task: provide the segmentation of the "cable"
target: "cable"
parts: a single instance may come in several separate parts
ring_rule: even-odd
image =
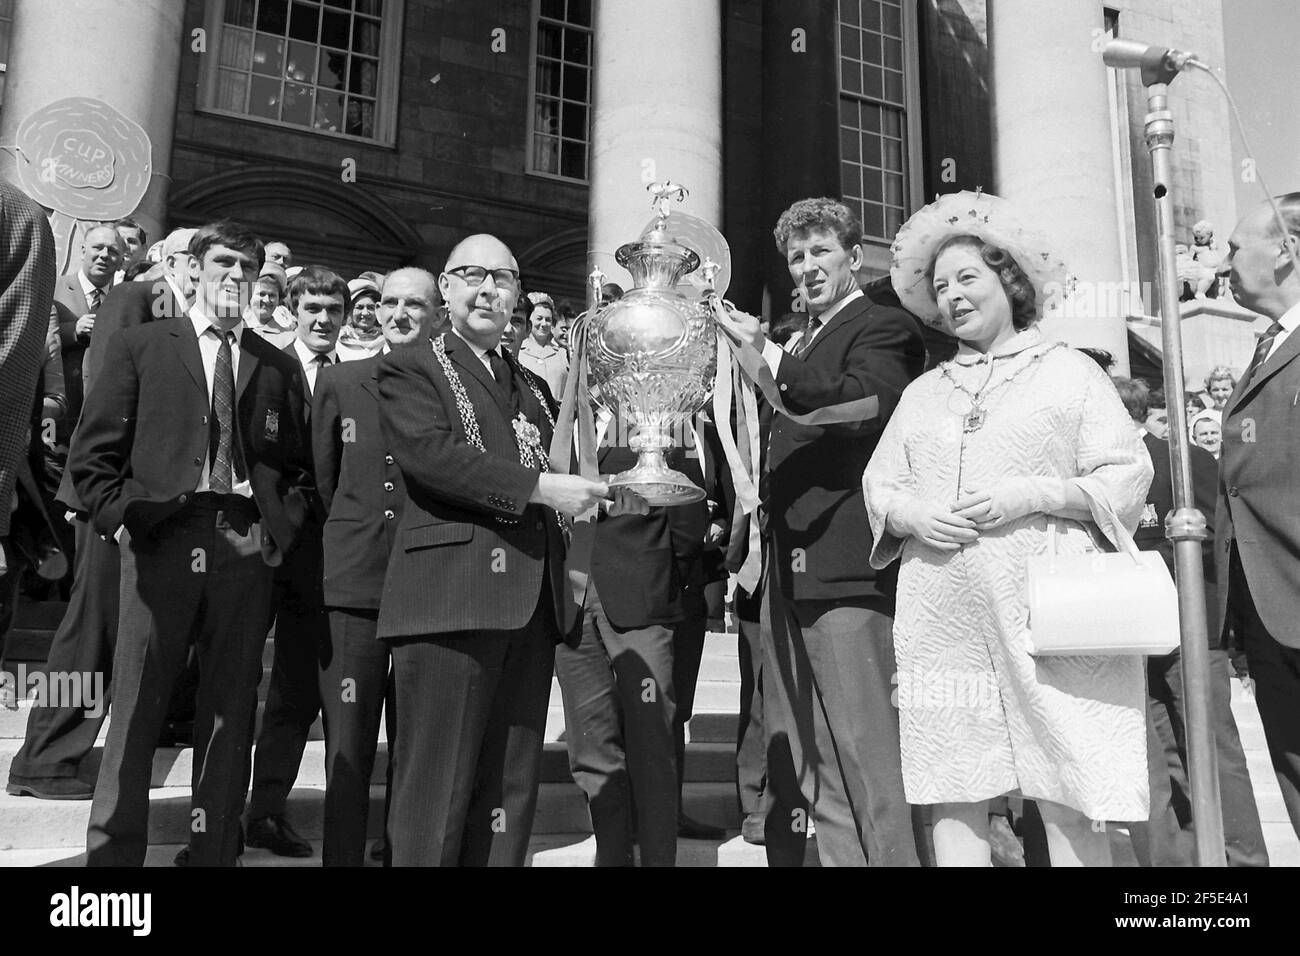
[[[1225,96],[1248,158],[1253,158],[1254,152],[1250,144],[1236,101],[1230,90],[1217,73],[1206,64],[1194,58],[1188,61],[1187,65],[1203,71],[1211,77]],[[1256,167],[1255,174],[1258,182],[1272,210],[1282,236],[1296,275],[1300,277],[1300,254],[1295,247],[1300,244],[1285,241],[1291,234],[1272,193],[1268,188],[1262,175]]]

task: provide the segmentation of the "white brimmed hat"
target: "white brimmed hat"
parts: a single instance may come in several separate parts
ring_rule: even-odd
[[[940,313],[929,273],[936,250],[947,240],[955,236],[969,235],[1005,249],[1014,258],[1034,288],[1036,308],[1040,319],[1060,310],[1062,298],[1074,282],[1064,263],[1053,253],[1049,241],[1045,237],[1024,227],[1008,202],[978,190],[957,192],[941,196],[912,215],[901,227],[892,245],[891,282],[903,306],[927,324],[951,334],[952,330],[948,319]]]

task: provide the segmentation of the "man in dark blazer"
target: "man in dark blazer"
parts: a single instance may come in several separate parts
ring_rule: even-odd
[[[148,797],[153,755],[170,690],[192,643],[197,646],[201,674],[197,704],[189,865],[234,865],[253,711],[249,705],[259,679],[273,569],[292,550],[310,504],[309,446],[302,428],[301,371],[296,364],[243,327],[241,313],[263,257],[261,241],[236,223],[216,222],[199,229],[189,248],[197,302],[186,316],[125,329],[110,341],[93,403],[86,409],[70,464],[73,480],[98,532],[117,539],[121,547],[121,605],[114,668],[113,715],[88,826],[87,865],[143,865],[147,847]]]
[[[54,313],[58,323],[68,405],[67,413],[56,427],[56,442],[65,452],[72,432],[79,418],[84,397],[83,378],[83,359],[94,332],[98,311],[112,286],[114,277],[123,260],[120,237],[112,225],[90,227],[85,234],[82,245],[82,257],[78,271],[61,277],[56,285]]]
[[[56,500],[74,513],[74,571],[68,606],[52,641],[46,663],[51,672],[104,674],[105,693],[111,697],[112,666],[119,612],[120,565],[118,544],[92,531],[89,514],[78,496],[69,470],[64,471]],[[107,702],[94,713],[78,707],[34,707],[29,716],[24,743],[11,764],[6,791],[46,799],[91,799],[94,787],[76,777],[83,758],[91,751],[107,712]],[[95,318],[96,332],[87,351],[84,370],[85,402],[93,402],[93,382],[109,342],[116,331],[160,319],[182,317],[189,311],[188,244],[196,229],[175,230],[165,241],[166,275],[156,283],[130,282],[115,286],[104,300]]]
[[[399,347],[429,348],[426,331],[437,306],[436,278],[423,269],[401,268],[385,277],[378,313],[385,339],[382,355],[340,364],[321,377],[313,398],[312,433],[318,492],[328,516],[324,528],[324,596],[329,618],[329,634],[320,656],[319,686],[325,724],[326,772],[322,863],[326,866],[362,866],[364,859],[371,775],[375,761],[380,719],[388,696],[389,785],[397,747],[389,677],[389,645],[376,639],[381,591],[405,501],[405,485],[395,459],[385,444],[379,423],[378,367],[382,356]]]
[[[402,472],[408,496],[384,582],[377,633],[392,646],[400,753],[395,771],[388,832],[394,865],[523,865],[531,833],[554,652],[569,601],[560,514],[583,514],[609,493],[606,484],[546,470],[554,411],[546,386],[496,349],[518,296],[518,267],[508,248],[493,236],[475,234],[452,249],[438,284],[454,327],[431,344],[394,350],[380,362],[378,378],[384,444]]]
[[[1176,824],[1193,825],[1187,774],[1186,715],[1180,651],[1147,660],[1150,723],[1161,746],[1158,761],[1152,760],[1152,813],[1147,865],[1191,865],[1189,840],[1170,841],[1165,818],[1155,816],[1166,808],[1159,803],[1174,808]],[[1230,866],[1268,866],[1268,856],[1247,764],[1231,707],[1231,666],[1220,635],[1209,625],[1209,653],[1214,731],[1227,860]],[[1116,378],[1114,382],[1151,456],[1154,473],[1144,512],[1134,535],[1138,548],[1160,552],[1171,574],[1175,574],[1173,544],[1165,535],[1164,520],[1174,509],[1170,444],[1148,431],[1148,392],[1144,382]],[[1213,525],[1218,465],[1208,451],[1188,444],[1195,506]],[[1217,620],[1218,604],[1213,540],[1202,541],[1202,563],[1208,623]],[[1162,840],[1179,846],[1161,862]]]
[[[807,303],[808,323],[786,352],[763,337],[756,318],[733,312],[725,325],[732,335],[763,353],[786,409],[795,416],[861,399],[876,399],[874,414],[864,419],[825,424],[802,424],[778,412],[772,419],[761,498],[771,536],[763,687],[771,806],[766,818],[766,846],[770,865],[801,864],[808,808],[813,810],[820,858],[829,865],[918,866],[911,811],[903,795],[897,713],[891,702],[895,669],[892,636],[895,573],[871,569],[863,554],[870,532],[861,487],[862,473],[904,388],[924,370],[925,352],[918,322],[897,304],[881,304],[863,294],[854,275],[862,266],[861,226],[846,206],[828,198],[796,201],[781,217],[775,229],[776,243]]]
[[[1229,240],[1229,286],[1239,304],[1272,320],[1224,410],[1215,541],[1219,599],[1217,632],[1229,623],[1245,652],[1272,763],[1293,828],[1300,834],[1300,615],[1297,611],[1300,588],[1300,512],[1293,504],[1300,467],[1300,337],[1300,276],[1296,266],[1300,244],[1300,192],[1277,197],[1283,223],[1278,223],[1269,204],[1261,204],[1240,221]]]
[[[556,652],[556,672],[562,691],[570,769],[586,795],[595,837],[597,866],[632,866],[634,842],[639,845],[641,866],[675,866],[679,819],[678,760],[675,738],[681,679],[690,681],[693,696],[694,675],[681,675],[676,633],[695,624],[703,637],[702,568],[700,557],[709,516],[704,500],[692,504],[641,509],[646,513],[598,517],[581,625]],[[598,458],[602,476],[614,475],[637,464],[618,423],[605,415],[605,441]],[[704,484],[699,462],[677,446],[669,452],[669,466]]]
[[[255,751],[245,842],[282,856],[303,858],[312,855],[311,845],[295,831],[285,814],[288,797],[298,773],[309,732],[321,708],[318,680],[319,653],[328,640],[329,628],[321,587],[323,512],[313,508],[300,532],[297,548],[276,571],[271,607],[274,626],[274,659],[267,698]],[[281,350],[301,366],[304,406],[309,412],[313,393],[337,362],[337,336],[351,309],[347,283],[335,273],[318,266],[306,266],[289,284],[286,301],[295,321],[295,338]],[[310,415],[303,424],[310,430]]]

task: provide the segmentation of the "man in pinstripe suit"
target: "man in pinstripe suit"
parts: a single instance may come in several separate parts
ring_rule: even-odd
[[[29,417],[42,358],[56,278],[54,239],[42,208],[13,186],[0,180],[0,577],[8,568],[4,547],[9,534],[10,516],[19,461],[28,448],[30,426]]]
[[[554,401],[545,384],[497,348],[518,296],[518,267],[508,248],[495,237],[475,234],[455,246],[438,281],[453,327],[430,342],[394,350],[379,363],[380,428],[406,483],[408,498],[387,570],[378,619],[378,638],[391,641],[401,755],[395,767],[388,829],[394,866],[523,865],[531,833],[554,652],[565,618],[564,540],[559,514],[580,515],[608,495],[607,484],[549,471],[545,460],[554,425]]]

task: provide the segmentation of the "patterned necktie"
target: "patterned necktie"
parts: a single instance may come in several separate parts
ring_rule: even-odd
[[[1243,378],[1246,381],[1250,381],[1258,370],[1265,362],[1276,338],[1284,328],[1280,322],[1275,320],[1262,335],[1258,342],[1251,362]]]
[[[212,330],[221,340],[215,367],[212,402],[212,419],[213,427],[210,433],[211,472],[209,482],[211,491],[221,494],[231,493],[234,460],[233,413],[235,384],[233,371],[232,352],[233,332],[222,332],[213,325]]]
[[[811,344],[813,337],[822,324],[821,319],[810,315],[801,336],[793,351],[795,357],[802,357]]]
[[[90,312],[96,314],[102,302],[104,294],[103,290],[97,287],[93,287],[90,294]]]

